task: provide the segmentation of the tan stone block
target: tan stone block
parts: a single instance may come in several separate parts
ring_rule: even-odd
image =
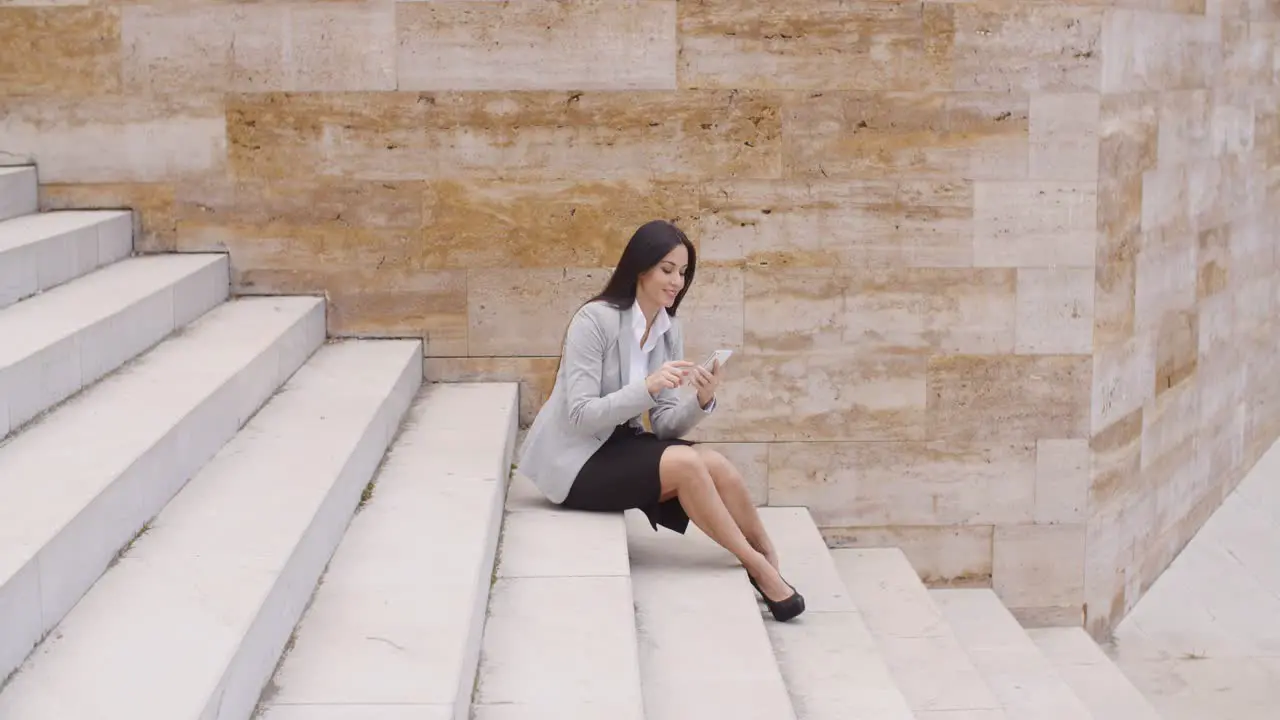
[[[921,356],[865,353],[765,355],[745,352],[732,358],[719,395],[722,410],[701,424],[699,431],[701,441],[809,441],[924,440],[925,431],[925,358]]]
[[[1145,468],[1143,472],[1149,477],[1144,482],[1154,499],[1156,519],[1147,537],[1156,538],[1178,527],[1203,499],[1211,495],[1221,500],[1221,478],[1211,477],[1208,473],[1208,456],[1197,451],[1197,437],[1193,435],[1180,444],[1171,448]],[[1145,549],[1149,554],[1152,549],[1149,543]]]
[[[1017,608],[1076,608],[1083,605],[1086,540],[1086,527],[1084,523],[1045,525],[997,525],[994,530],[993,549],[993,589],[1007,606]]]
[[[761,353],[868,351],[894,354],[932,351],[980,354],[1009,353],[1013,347],[1015,291],[1013,270],[960,268],[908,268],[874,271],[817,268],[776,270],[749,268],[745,290],[746,340],[748,350]]]
[[[1030,178],[1040,180],[1094,181],[1098,178],[1099,164],[1099,133],[1101,97],[1096,93],[1064,93],[1060,94],[1033,94],[1030,100]]]
[[[1185,382],[1193,379],[1198,363],[1198,312],[1193,310],[1173,312],[1166,314],[1156,335],[1156,355],[1154,396],[1158,397]]]
[[[0,55],[0,97],[24,95],[94,95],[118,92],[121,84],[119,59],[121,47],[120,13],[118,9],[102,7],[8,7],[0,9],[0,46],[5,50]]]
[[[778,443],[770,451],[769,489],[770,502],[777,505],[801,505],[809,507],[819,525],[834,527],[908,525],[977,525],[1031,522],[1035,501],[1035,443],[894,443],[867,442],[861,443]]]
[[[1200,302],[1225,290],[1230,282],[1232,264],[1229,249],[1229,228],[1220,227],[1201,231],[1198,236],[1196,257],[1198,266],[1197,289],[1197,301]]]
[[[995,6],[979,3],[952,5],[955,19],[955,33],[952,59],[956,89],[1002,92],[1062,92],[1099,90],[1102,62],[1100,55],[1103,13],[1099,9],[1055,4],[1014,4]]]
[[[514,357],[492,358],[440,357],[424,357],[424,379],[428,382],[460,383],[473,382],[519,382],[519,421],[522,427],[527,427],[531,424],[553,389],[559,364],[559,357]]]
[[[760,507],[769,504],[768,459],[772,445],[767,443],[702,443],[701,445],[724,455],[742,475],[753,503]]]
[[[1019,356],[987,357],[959,355],[932,357],[928,365],[928,425],[930,438],[958,441],[1033,441],[1043,438],[1080,438],[1088,436],[1090,370],[1088,356]]]
[[[222,98],[200,96],[155,98],[101,97],[74,99],[46,96],[6,97],[0,117],[0,132],[6,156],[32,159],[38,163],[41,183],[130,183],[169,182],[203,175],[223,168],[226,154],[226,125]]]
[[[1087,520],[1091,459],[1088,439],[1041,439],[1036,442],[1035,497],[1034,523],[1039,524],[1068,523],[1081,523]]]
[[[814,0],[786,5],[771,5],[748,0],[712,0],[694,3],[678,2],[680,45],[679,79],[683,87],[774,88],[801,90],[902,90],[949,89],[952,83],[948,56],[954,31],[951,13],[943,6],[930,3],[885,3],[872,0]]]
[[[1154,93],[1144,94],[1103,95],[1100,102],[1099,161],[1099,174],[1101,179],[1123,179],[1136,176],[1155,168],[1158,154],[1159,132],[1159,95]]]
[[[975,264],[982,266],[1015,267],[1045,267],[1049,266],[1094,267],[1097,246],[1097,184],[1091,183],[1047,181],[1031,182],[1005,182],[983,181],[975,184],[974,231]]]
[[[737,262],[770,267],[849,266],[863,268],[904,267],[964,267],[972,265],[972,183],[962,180],[882,180],[770,180],[714,181],[702,187],[699,229],[702,257],[711,262]]]
[[[1195,383],[1183,383],[1168,391],[1160,394],[1144,405],[1141,458],[1141,467],[1145,470],[1166,455],[1186,446],[1194,447],[1192,443],[1199,433],[1200,417],[1199,401],[1201,396],[1200,387]]]
[[[785,104],[783,122],[787,177],[808,178],[866,178],[871,177],[960,179],[1024,179],[1028,173],[1028,101],[1025,96],[979,93],[886,92],[882,93],[833,92],[790,93]]]
[[[1091,406],[1091,433],[1096,435],[1118,420],[1143,407],[1146,401],[1154,396],[1156,356],[1155,336],[1151,333],[1139,333],[1117,344],[1096,345],[1093,357],[1093,384]]]
[[[1136,273],[1136,264],[1133,258],[1100,263],[1095,270],[1093,346],[1097,347],[1120,344],[1133,335]]]
[[[1022,268],[1017,271],[1017,302],[1016,351],[1021,354],[1091,354],[1093,347],[1093,337],[1095,282],[1095,270],[1091,268]]]
[[[632,92],[534,92],[279,94],[230,95],[226,122],[232,167],[238,176],[272,178],[301,174],[384,180],[460,178],[547,179],[590,177],[597,179],[652,178],[690,179],[711,176],[778,177],[781,171],[779,99],[764,93],[730,91]]]
[[[899,547],[924,583],[930,586],[975,587],[989,586],[992,574],[992,544],[993,528],[989,526],[927,526],[915,527],[894,526],[878,527],[821,528],[829,547]]]
[[[134,248],[140,252],[167,252],[175,249],[176,227],[175,189],[173,185],[165,183],[104,183],[100,184],[41,184],[40,189],[40,206],[42,210],[83,209],[129,209],[133,210]]]
[[[131,6],[123,8],[124,80],[126,88],[137,93],[157,93],[233,91],[292,91],[395,90],[395,26],[394,3],[367,3],[352,0],[319,3]]]
[[[467,272],[467,308],[470,344],[466,356],[557,356],[561,354],[569,322],[579,307],[604,288],[611,271],[602,269],[482,269]]]
[[[604,181],[572,180],[534,182],[473,180],[432,182],[427,199],[429,216],[421,246],[427,251],[422,260],[426,266],[476,269],[526,267],[613,267],[630,238],[641,225],[656,218],[674,221],[697,243],[698,194],[690,185],[643,181]]]
[[[1129,505],[1142,496],[1141,453],[1141,443],[1143,423],[1143,412],[1141,407],[1094,434],[1090,440],[1091,462],[1088,507],[1092,518],[1102,511]]]
[[[676,89],[676,3],[671,0],[537,0],[515,3],[454,0],[448,1],[394,3],[399,44],[397,81],[400,90],[519,90]]]

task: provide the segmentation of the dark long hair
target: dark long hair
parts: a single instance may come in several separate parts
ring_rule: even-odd
[[[667,313],[675,317],[680,304],[693,282],[696,265],[696,252],[693,245],[684,232],[668,221],[655,220],[642,225],[631,237],[603,291],[587,302],[603,301],[620,310],[624,310],[632,306],[637,294],[639,277],[655,266],[681,243],[687,248],[688,260],[684,284]]]

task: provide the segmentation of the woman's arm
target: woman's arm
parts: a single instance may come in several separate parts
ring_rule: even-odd
[[[685,395],[678,389],[665,389],[660,393],[655,407],[650,410],[650,421],[655,435],[661,439],[678,439],[689,433],[706,417],[715,409],[716,400],[713,398],[705,409],[700,407],[695,393]],[[677,321],[671,328],[671,359],[683,359],[684,353],[682,331]]]
[[[562,359],[570,424],[573,429],[583,434],[595,435],[612,431],[614,427],[640,414],[654,406],[655,400],[648,392],[645,378],[640,378],[614,392],[602,397],[601,377],[606,349],[606,337],[593,315],[584,308],[574,315],[569,327]]]

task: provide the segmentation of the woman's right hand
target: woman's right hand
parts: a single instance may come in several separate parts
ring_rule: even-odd
[[[650,395],[656,397],[663,389],[673,389],[680,386],[694,364],[689,361],[671,361],[664,364],[656,371],[646,378],[646,386]]]

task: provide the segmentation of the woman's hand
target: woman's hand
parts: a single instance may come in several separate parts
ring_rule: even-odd
[[[651,396],[656,397],[663,389],[673,389],[679,387],[694,365],[691,361],[668,361],[646,379],[646,386]]]
[[[700,366],[695,366],[690,374],[693,384],[697,390],[699,406],[705,408],[715,397],[722,375],[722,368],[718,359],[712,371]]]

